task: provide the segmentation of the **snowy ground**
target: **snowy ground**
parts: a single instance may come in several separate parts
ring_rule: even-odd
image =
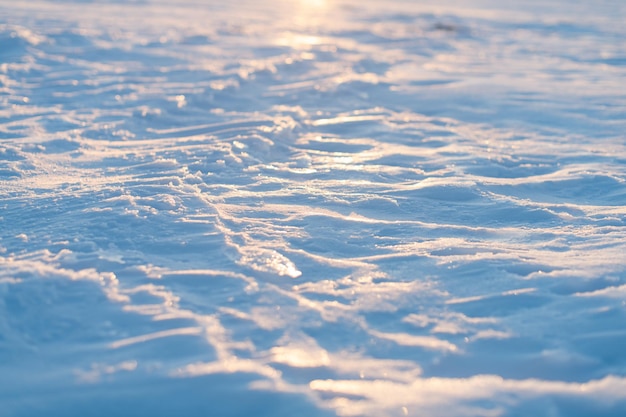
[[[626,2],[620,0],[438,1],[369,0],[249,1],[0,1],[0,416],[448,416],[625,416],[626,405]]]

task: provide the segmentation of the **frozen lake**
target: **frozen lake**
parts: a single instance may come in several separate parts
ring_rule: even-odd
[[[620,0],[470,1],[274,0],[225,2],[193,0],[0,1],[0,417],[70,416],[464,417],[505,416],[626,416],[626,2]]]

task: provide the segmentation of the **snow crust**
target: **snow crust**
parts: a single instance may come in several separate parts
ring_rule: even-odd
[[[619,1],[537,1],[279,0],[220,2],[195,0],[77,1],[0,1],[0,416],[447,416],[625,416],[626,403],[626,3]]]

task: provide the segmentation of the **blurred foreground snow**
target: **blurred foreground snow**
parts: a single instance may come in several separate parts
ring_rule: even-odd
[[[142,1],[0,1],[0,416],[170,416],[245,416],[622,416],[626,414],[626,135],[626,3],[619,1],[450,1],[441,2],[324,0],[284,2]]]

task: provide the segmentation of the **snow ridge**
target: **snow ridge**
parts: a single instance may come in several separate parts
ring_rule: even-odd
[[[434,416],[622,416],[626,410],[625,332],[626,304],[626,118],[624,5],[611,1],[571,5],[557,0],[504,6],[484,0],[471,7],[460,1],[435,2],[309,1],[240,2],[234,5],[186,0],[173,6],[163,1],[38,1],[17,4],[0,1],[0,416],[72,415],[185,415]]]

